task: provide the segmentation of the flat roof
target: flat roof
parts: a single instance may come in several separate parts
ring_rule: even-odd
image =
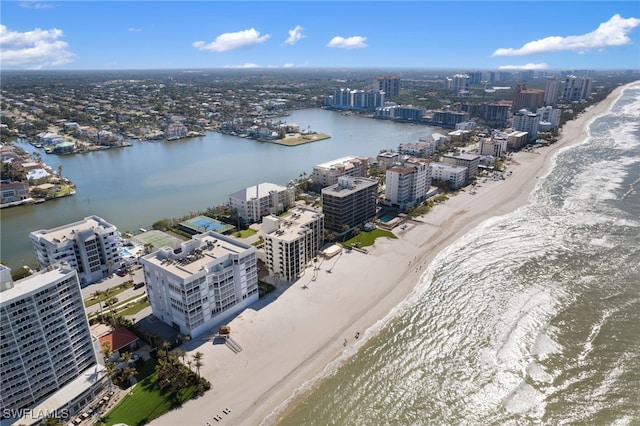
[[[272,191],[283,191],[287,189],[287,187],[271,183],[264,182],[254,186],[249,187],[234,193],[229,196],[231,198],[243,200],[248,201],[252,199],[261,198],[268,196]]]
[[[280,225],[278,229],[267,234],[268,236],[283,240],[284,241],[293,241],[301,237],[300,231],[304,229],[307,224],[317,219],[323,213],[301,208],[290,210],[289,214],[278,218]]]
[[[217,260],[233,254],[239,254],[255,248],[245,243],[231,239],[220,234],[211,232],[204,234],[199,234],[196,238],[186,242],[181,245],[181,251],[173,256],[177,249],[172,250],[168,257],[167,252],[168,248],[162,249],[143,257],[144,261],[184,279],[188,278],[199,272],[205,267],[213,263]]]
[[[340,158],[323,163],[317,165],[314,167],[321,168],[330,168],[338,164],[342,164],[358,158],[351,156],[346,156]]]
[[[69,267],[64,268],[60,266],[58,266],[51,270],[44,270],[14,282],[12,287],[0,293],[2,305],[5,305],[15,300],[19,300],[49,284],[66,277],[75,270]]]
[[[104,229],[113,227],[115,230],[115,227],[97,216],[89,216],[79,221],[53,228],[46,230],[42,230],[34,231],[32,234],[36,235],[48,241],[56,242],[53,240],[58,240],[57,242],[61,242],[68,239],[73,241],[73,233],[86,230],[98,228]]]

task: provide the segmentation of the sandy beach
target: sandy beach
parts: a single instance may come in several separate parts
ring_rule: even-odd
[[[212,335],[202,336],[182,347],[190,353],[202,352],[204,365],[200,371],[212,384],[212,389],[202,397],[191,401],[153,421],[151,425],[267,425],[275,422],[288,401],[292,401],[311,384],[356,351],[392,316],[394,309],[410,296],[421,276],[438,253],[486,219],[511,212],[524,205],[539,179],[552,167],[554,155],[562,148],[584,141],[589,121],[607,110],[624,87],[616,88],[606,100],[592,107],[564,126],[559,141],[552,145],[529,152],[515,153],[507,170],[512,172],[505,180],[487,181],[476,186],[476,194],[464,190],[409,224],[406,230],[395,229],[398,239],[378,239],[366,254],[355,251],[346,252],[308,268],[300,279],[291,285],[282,286],[229,322],[233,338],[243,349],[237,354],[224,344],[212,344]],[[214,416],[220,416],[222,420],[214,421]]]

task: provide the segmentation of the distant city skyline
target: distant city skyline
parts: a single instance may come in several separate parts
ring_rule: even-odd
[[[87,70],[251,68],[443,68],[507,70],[640,69],[640,5],[634,1],[540,1],[536,2],[480,1],[409,1],[405,2],[375,1],[340,2],[336,1],[197,1],[187,2],[165,1],[28,1],[2,1],[2,21],[0,25],[0,64],[3,70]]]

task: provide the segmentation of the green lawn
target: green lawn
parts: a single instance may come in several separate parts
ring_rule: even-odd
[[[397,239],[397,236],[390,231],[377,228],[368,232],[360,232],[360,234],[353,237],[343,243],[346,246],[356,246],[361,248],[374,245],[376,238],[386,237],[388,238]]]
[[[157,374],[154,372],[147,377],[141,380],[135,387],[132,393],[126,396],[113,410],[103,417],[104,425],[111,426],[118,423],[124,423],[130,426],[142,425],[147,423],[170,410],[179,406],[185,401],[191,398],[194,392],[194,387],[185,388],[175,394],[162,393],[157,385]],[[149,361],[141,369],[141,377],[150,371],[153,367],[148,367]]]
[[[238,237],[243,239],[251,236],[257,233],[256,232],[254,229],[250,228],[247,228],[249,229],[243,230],[238,231],[234,234]]]
[[[138,302],[134,305],[130,307],[120,311],[117,313],[123,316],[128,316],[133,315],[137,313],[143,309],[149,306],[149,304],[148,300],[144,300],[146,301]]]

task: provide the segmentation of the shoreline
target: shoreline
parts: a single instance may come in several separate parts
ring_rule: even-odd
[[[411,299],[421,277],[436,256],[453,243],[486,220],[512,212],[526,204],[539,179],[551,170],[557,152],[585,140],[588,135],[588,126],[593,119],[607,111],[623,90],[634,82],[617,88],[604,100],[586,110],[576,119],[566,123],[557,142],[532,152],[518,152],[513,155],[515,163],[508,168],[514,173],[505,180],[487,182],[476,186],[476,194],[461,192],[414,221],[405,231],[395,230],[398,240],[378,239],[367,255],[353,250],[322,262],[317,270],[310,266],[294,284],[281,287],[244,311],[228,323],[231,327],[233,339],[244,349],[236,354],[223,344],[212,344],[213,331],[181,346],[188,353],[202,352],[204,365],[200,371],[212,384],[212,389],[200,398],[186,402],[182,407],[171,411],[149,424],[156,425],[204,425],[216,415],[222,416],[219,425],[270,425],[295,406],[296,402],[324,376],[336,368],[362,346]]]

